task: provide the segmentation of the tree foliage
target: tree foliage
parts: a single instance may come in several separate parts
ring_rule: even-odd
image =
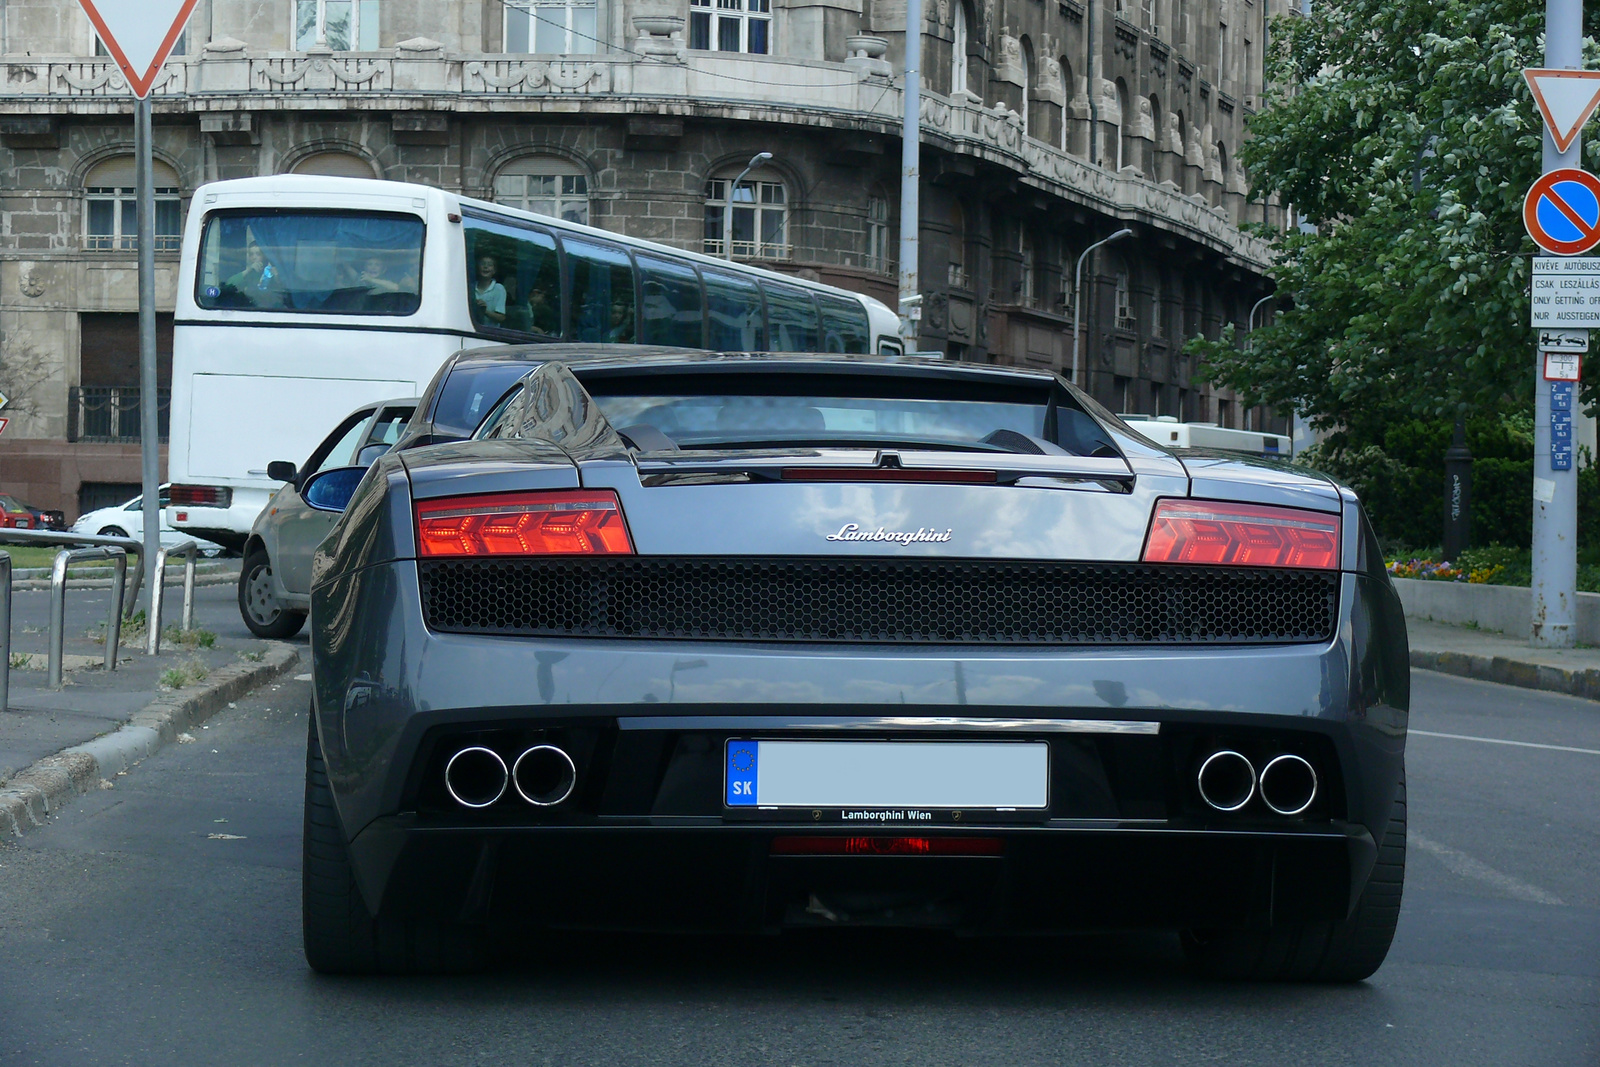
[[[1541,121],[1520,71],[1541,64],[1544,5],[1523,0],[1317,0],[1310,15],[1276,19],[1267,78],[1278,88],[1252,124],[1240,154],[1258,197],[1273,193],[1317,224],[1317,232],[1273,234],[1278,314],[1241,349],[1230,330],[1219,340],[1194,339],[1189,346],[1210,378],[1281,411],[1298,410],[1321,427],[1348,427],[1380,417],[1454,418],[1459,412],[1531,410],[1533,335],[1528,323],[1531,243],[1523,228],[1520,203],[1541,168]],[[1585,398],[1595,401],[1598,358],[1585,366]],[[1585,158],[1600,161],[1600,138],[1586,143]]]

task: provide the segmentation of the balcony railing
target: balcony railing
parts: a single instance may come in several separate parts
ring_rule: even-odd
[[[84,249],[92,250],[137,251],[137,234],[116,235],[91,233],[83,235]],[[181,234],[156,234],[154,241],[154,250],[158,252],[176,252],[181,250]]]
[[[68,408],[68,440],[74,442],[111,443],[139,442],[141,434],[140,388],[133,386],[82,386],[70,388]],[[168,441],[170,418],[170,389],[159,389],[158,394],[158,434],[161,442]]]
[[[793,249],[791,245],[766,242],[734,240],[730,242],[734,260],[776,260],[785,261],[792,258]],[[703,240],[703,253],[712,256],[721,257],[725,254],[723,240],[707,238]]]

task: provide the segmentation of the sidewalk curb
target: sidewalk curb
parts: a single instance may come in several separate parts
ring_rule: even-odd
[[[206,685],[191,693],[177,692],[157,698],[132,716],[128,722],[112,732],[41,759],[11,777],[0,790],[0,837],[17,837],[44,822],[46,817],[65,803],[96,788],[102,780],[130,768],[173,741],[186,729],[200,723],[252,690],[289,672],[301,661],[298,648],[282,645],[269,650],[262,662],[233,664],[213,671]]]
[[[1577,670],[1500,657],[1449,651],[1411,649],[1410,654],[1411,667],[1520,687],[1562,693],[1600,702],[1600,669],[1585,669]]]

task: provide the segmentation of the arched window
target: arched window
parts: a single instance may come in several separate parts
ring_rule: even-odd
[[[1070,151],[1069,116],[1071,105],[1075,95],[1075,83],[1070,62],[1066,56],[1062,56],[1059,61],[1061,76],[1062,109],[1060,147],[1065,152]]]
[[[951,288],[966,289],[971,288],[967,268],[967,238],[965,214],[962,204],[958,199],[952,202],[950,220],[948,283]]]
[[[1145,162],[1144,171],[1147,178],[1153,182],[1161,180],[1159,170],[1161,154],[1165,146],[1161,143],[1164,131],[1162,110],[1158,97],[1152,94],[1149,99],[1153,128],[1153,140]]]
[[[1126,264],[1119,259],[1114,264],[1115,280],[1114,299],[1116,328],[1120,330],[1132,331],[1136,328],[1131,301],[1130,275]]]
[[[970,9],[964,1],[956,5],[953,33],[951,74],[951,92],[968,92],[968,51],[970,32]]]
[[[504,31],[505,52],[516,54],[570,54],[595,52],[597,43],[597,3],[593,0],[535,0],[532,4],[504,5],[505,18]]]
[[[876,188],[869,196],[866,238],[867,252],[867,269],[888,274],[892,261],[890,246],[890,205],[888,197],[881,188]]]
[[[498,203],[580,224],[589,224],[589,194],[586,174],[579,166],[559,157],[530,156],[514,160],[500,171],[494,182],[494,199]]]
[[[1025,34],[1020,41],[1020,54],[1022,69],[1021,115],[1022,131],[1025,136],[1031,133],[1031,106],[1030,95],[1033,87],[1034,57],[1031,42]]]
[[[1036,302],[1035,286],[1036,272],[1034,240],[1030,229],[1026,224],[1019,221],[1017,229],[1019,237],[1018,246],[1019,260],[1018,289],[1016,303],[1032,307]]]
[[[364,159],[352,153],[339,151],[329,151],[312,154],[299,160],[291,169],[291,173],[302,174],[375,179],[376,174],[371,164]]]
[[[723,175],[707,180],[703,241],[703,250],[707,255],[725,256],[730,245],[733,257],[744,259],[788,259],[791,251],[788,241],[786,189],[780,177],[768,167],[753,171],[731,188],[740,168],[728,167]]]
[[[137,248],[137,212],[135,162],[133,155],[105,160],[92,168],[85,178],[84,244],[88,250],[132,250]],[[180,184],[176,170],[160,160],[153,160],[153,174],[155,251],[177,251],[181,238],[181,217]]]
[[[1218,164],[1218,180],[1217,193],[1215,202],[1220,206],[1223,201],[1221,196],[1226,189],[1228,171],[1228,154],[1225,144],[1219,140],[1216,145]]]
[[[1120,171],[1126,164],[1126,146],[1132,123],[1129,93],[1125,82],[1119,77],[1115,83],[1118,108],[1118,126],[1116,137],[1115,170]]]

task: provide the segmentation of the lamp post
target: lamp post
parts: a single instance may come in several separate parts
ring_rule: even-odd
[[[724,212],[723,232],[724,260],[732,261],[731,244],[733,206],[738,186],[749,173],[771,160],[774,155],[770,152],[761,152],[754,155],[746,166],[728,187]],[[759,233],[755,245],[759,248]]]
[[[1263,297],[1254,304],[1251,309],[1247,321],[1247,335],[1253,335],[1256,312],[1268,301],[1274,299],[1275,293]]]
[[[1080,363],[1080,342],[1083,325],[1081,314],[1081,274],[1084,261],[1092,252],[1101,246],[1133,235],[1133,230],[1126,228],[1122,228],[1104,239],[1089,246],[1078,258],[1075,270],[1074,283],[1074,325],[1073,348],[1073,383],[1080,388],[1085,388]]]

